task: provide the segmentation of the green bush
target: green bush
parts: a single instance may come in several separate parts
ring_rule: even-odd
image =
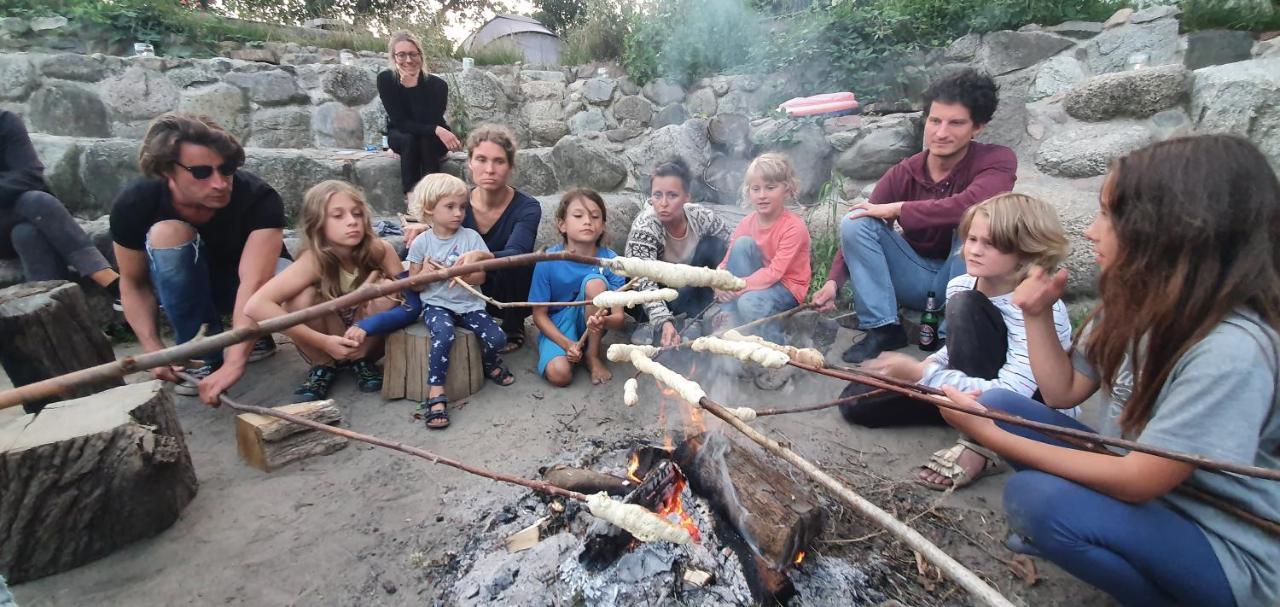
[[[468,51],[458,51],[458,57],[467,56],[472,57],[476,65],[486,66],[497,65],[509,65],[524,61],[523,52],[514,43],[507,41],[494,41],[479,47],[474,47]]]
[[[623,57],[624,45],[629,35],[630,17],[631,11],[628,5],[624,5],[606,0],[588,0],[584,12],[577,21],[568,25],[563,35],[566,47],[563,62],[572,65],[577,65],[600,61],[614,61]]]
[[[635,82],[642,84],[656,77],[668,77],[688,83],[697,78],[752,64],[761,47],[764,30],[756,13],[742,0],[658,0],[644,11],[635,13],[632,18],[621,61],[628,74]]]
[[[1263,0],[1184,0],[1182,7],[1181,26],[1184,31],[1194,31],[1212,29],[1226,29],[1252,31],[1267,31],[1280,30],[1280,5]]]

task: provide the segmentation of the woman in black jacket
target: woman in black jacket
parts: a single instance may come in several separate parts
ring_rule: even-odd
[[[449,129],[444,116],[448,99],[448,86],[442,78],[423,72],[423,56],[420,42],[412,33],[402,31],[391,35],[388,54],[393,68],[378,74],[377,88],[388,117],[387,134],[389,147],[400,156],[403,189],[407,194],[423,176],[439,171],[442,159],[448,151],[458,150],[461,146],[460,141]]]

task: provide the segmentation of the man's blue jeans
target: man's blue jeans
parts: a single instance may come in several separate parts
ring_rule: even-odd
[[[957,246],[953,246],[953,253],[945,260],[922,257],[895,231],[885,221],[870,217],[846,218],[841,221],[841,237],[843,256],[848,269],[853,289],[853,297],[860,328],[864,330],[898,323],[898,307],[903,305],[916,309],[924,309],[928,292],[934,292],[939,306],[944,304],[947,281],[964,272],[964,262]]]
[[[218,302],[223,302],[224,312],[232,311],[224,302],[230,302],[230,306],[234,306],[235,292],[215,294],[209,271],[208,259],[202,239],[197,232],[195,239],[174,247],[164,248],[152,247],[149,237],[146,246],[146,251],[153,289],[175,333],[176,343],[184,343],[194,338],[199,332],[202,325],[208,324],[206,334],[211,335],[221,332],[223,328]],[[222,359],[221,351],[206,355],[204,362],[216,366]]]
[[[735,323],[739,325],[788,310],[799,304],[793,295],[780,281],[764,289],[746,292],[724,306],[734,315]],[[730,247],[726,268],[731,273],[739,277],[746,277],[765,266],[764,256],[756,242],[750,237],[742,236],[735,240]],[[759,328],[757,332],[764,339],[777,343],[786,343],[781,330],[774,322]]]

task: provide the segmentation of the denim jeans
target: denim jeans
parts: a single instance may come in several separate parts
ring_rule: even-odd
[[[1123,502],[1066,479],[1010,462],[1017,471],[1007,482],[1002,501],[1011,528],[1026,539],[1047,558],[1076,577],[1109,593],[1124,605],[1235,605],[1234,597],[1219,560],[1200,527],[1158,499],[1139,504]],[[1007,390],[991,390],[979,398],[983,405],[1031,420],[1088,431],[1089,427],[1040,403]],[[1037,441],[1073,449],[1071,445],[1028,428],[997,422],[1004,430]]]
[[[917,309],[925,308],[928,292],[933,291],[936,297],[945,299],[946,283],[963,272],[964,264],[958,247],[953,246],[953,253],[944,260],[927,258],[920,255],[895,231],[883,220],[870,217],[846,218],[841,221],[841,239],[844,258],[852,282],[854,303],[861,329],[869,329],[898,323],[898,306],[904,305]]]
[[[746,292],[724,306],[734,316],[735,324],[739,325],[788,310],[799,304],[793,295],[780,281],[764,289]],[[753,238],[741,236],[730,245],[726,268],[731,273],[739,277],[746,277],[765,266],[763,254]],[[758,328],[757,333],[765,339],[777,343],[785,343],[785,337],[774,322]]]
[[[19,257],[26,281],[65,279],[70,278],[67,271],[68,264],[80,275],[86,277],[110,266],[107,260],[93,245],[59,199],[43,191],[29,191],[19,195],[11,209],[0,209],[0,257]]]
[[[195,239],[174,247],[163,248],[153,247],[148,236],[146,249],[152,284],[157,298],[174,330],[176,343],[180,344],[192,340],[198,333],[202,325],[208,324],[206,334],[211,335],[222,332],[223,328],[218,302],[222,302],[226,312],[232,311],[225,302],[230,301],[233,307],[235,295],[234,289],[229,293],[215,293],[210,274],[208,259],[202,239],[197,232]],[[221,362],[222,352],[208,354],[205,363],[216,365]]]

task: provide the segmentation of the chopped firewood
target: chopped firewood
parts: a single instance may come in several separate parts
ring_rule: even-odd
[[[505,539],[505,546],[509,553],[516,553],[530,548],[537,544],[540,540],[540,526],[548,520],[548,517],[542,517],[529,526],[513,534]]]
[[[694,569],[687,569],[683,576],[684,582],[698,588],[704,587],[712,581],[713,577],[711,573],[705,571]]]
[[[347,438],[311,431],[304,427],[281,419],[252,413],[242,413],[236,416],[236,437],[239,454],[246,463],[265,472],[270,472],[294,461],[317,455],[327,455],[347,446]],[[341,412],[330,399],[282,406],[278,410],[325,424],[336,425],[341,421]]]
[[[635,484],[624,478],[591,470],[576,468],[560,465],[542,469],[541,473],[548,483],[561,488],[582,493],[593,493],[603,491],[613,495],[625,495],[635,489]]]
[[[665,288],[647,291],[603,291],[592,300],[593,305],[600,308],[610,308],[620,306],[627,308],[646,303],[659,301],[668,302],[675,300],[679,294],[675,289]]]
[[[618,274],[628,277],[644,276],[668,287],[678,288],[686,286],[711,287],[725,290],[738,291],[746,288],[746,281],[724,270],[696,267],[654,260],[619,256],[614,258],[601,260],[601,264]]]

